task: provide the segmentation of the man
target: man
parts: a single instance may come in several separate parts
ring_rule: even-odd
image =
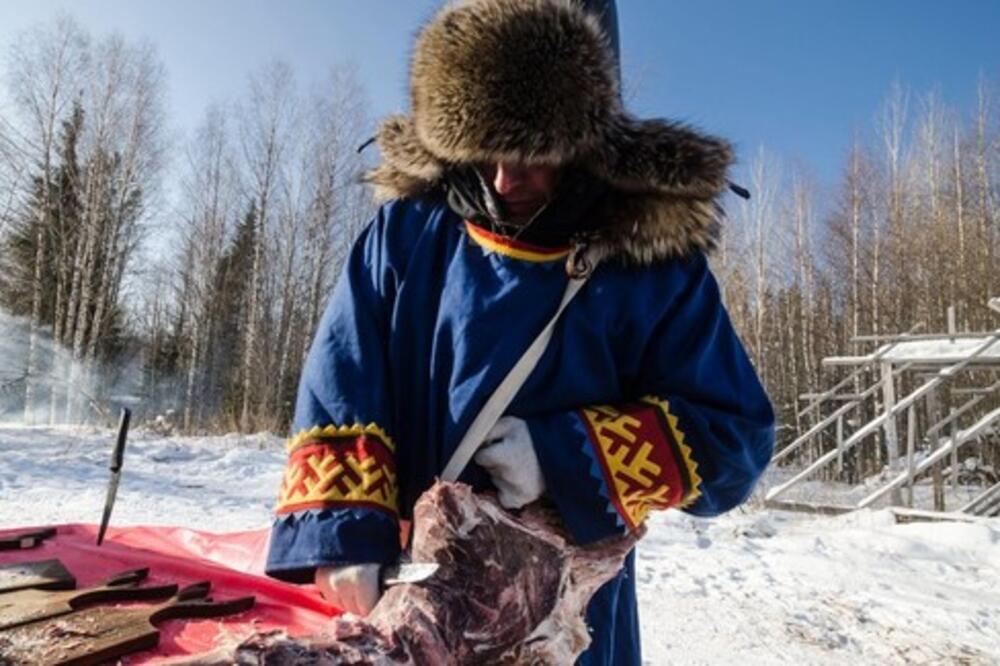
[[[566,287],[568,265],[584,251],[598,262],[588,282],[561,315],[548,348],[461,478],[479,491],[495,487],[504,506],[515,508],[547,495],[575,540],[585,544],[640,527],[651,510],[677,507],[699,516],[717,515],[743,501],[770,458],[773,442],[773,412],[721,303],[704,255],[716,242],[718,205],[733,156],[727,143],[670,122],[634,119],[620,106],[614,4],[573,0],[472,0],[447,6],[419,35],[411,64],[411,114],[388,117],[377,134],[384,162],[367,177],[387,202],[356,243],[322,321],[302,375],[286,476],[272,533],[268,572],[285,580],[316,583],[333,604],[363,614],[378,601],[378,567],[399,558],[399,523],[443,469],[481,407],[554,313]],[[632,555],[620,575],[598,591],[586,612],[594,640],[580,664],[639,664],[640,656]]]

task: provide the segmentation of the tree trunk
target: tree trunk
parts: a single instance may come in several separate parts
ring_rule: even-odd
[[[956,226],[958,245],[958,270],[953,285],[953,303],[960,306],[959,314],[963,320],[962,326],[967,329],[967,312],[965,290],[968,284],[968,274],[966,264],[966,248],[965,231],[963,178],[958,128],[954,129],[954,168],[955,190],[955,206]]]
[[[183,419],[185,432],[190,432],[192,425],[192,411],[195,389],[195,381],[199,370],[201,347],[201,328],[199,324],[200,317],[195,316],[192,320],[191,346],[186,379]]]
[[[82,365],[85,339],[88,329],[91,325],[90,310],[99,244],[100,226],[95,208],[98,206],[96,193],[92,192],[92,206],[87,211],[84,217],[88,220],[83,229],[86,238],[81,269],[79,276],[79,291],[72,337],[72,357],[68,392],[66,421],[74,422],[79,390],[76,384],[86,372]],[[97,185],[88,183],[88,189],[97,190]],[[96,172],[92,180],[98,180]]]
[[[36,361],[39,331],[41,323],[42,289],[42,277],[45,265],[47,213],[47,193],[41,202],[37,224],[35,264],[33,273],[32,296],[32,310],[30,322],[29,344],[26,363],[24,405],[24,421],[28,424],[34,423],[34,389],[37,371]]]
[[[260,276],[262,260],[262,242],[266,227],[267,195],[259,197],[259,230],[254,239],[253,258],[251,267],[250,294],[250,299],[246,322],[246,331],[243,343],[242,375],[242,400],[240,418],[240,427],[245,433],[250,427],[250,412],[252,395],[254,362],[256,357],[257,336],[259,321],[258,309],[260,286]]]

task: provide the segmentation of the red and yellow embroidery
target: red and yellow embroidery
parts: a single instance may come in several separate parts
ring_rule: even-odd
[[[380,509],[398,515],[398,482],[393,452],[395,448],[390,438],[377,426],[371,424],[367,426],[330,426],[303,431],[289,440],[287,447],[289,454],[276,512],[282,514],[307,509],[357,506]]]
[[[321,441],[368,436],[374,437],[380,440],[388,447],[391,452],[395,452],[395,444],[387,434],[375,422],[367,425],[356,424],[339,426],[329,425],[324,427],[316,426],[310,429],[301,431],[286,441],[286,452],[291,453],[302,445],[321,440]]]
[[[634,530],[644,521],[650,510],[690,504],[699,496],[700,476],[676,417],[670,413],[668,401],[646,396],[640,402],[620,407],[598,406],[581,409],[581,414],[602,471],[612,504],[630,529]]]
[[[548,248],[530,244],[493,233],[475,225],[470,222],[466,222],[466,229],[470,238],[479,245],[488,251],[531,262],[544,262],[567,258],[570,252],[570,248]]]

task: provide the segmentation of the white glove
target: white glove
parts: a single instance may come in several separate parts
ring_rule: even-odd
[[[545,492],[545,480],[532,441],[529,429],[525,421],[514,417],[502,417],[484,439],[484,445],[474,457],[475,462],[486,469],[499,492],[498,498],[502,506],[509,509],[521,508],[539,498]]]
[[[379,584],[380,564],[358,564],[317,568],[315,576],[315,582],[325,600],[346,612],[361,616],[367,615],[377,603],[380,597]]]

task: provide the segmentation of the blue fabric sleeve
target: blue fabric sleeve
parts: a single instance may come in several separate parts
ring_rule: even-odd
[[[267,566],[268,575],[296,582],[311,582],[316,566],[394,561],[399,555],[398,490],[391,394],[385,348],[394,287],[392,270],[386,261],[383,240],[384,218],[381,212],[354,245],[317,330],[301,376],[292,431],[288,444],[289,457],[273,524]]]
[[[684,264],[682,283],[672,299],[660,299],[664,304],[649,330],[628,403],[582,406],[575,411],[527,419],[549,493],[574,539],[583,544],[639,527],[651,510],[677,507],[699,516],[719,515],[745,500],[771,457],[774,437],[774,416],[769,400],[721,302],[718,287],[703,256],[699,255]]]
[[[383,512],[364,509],[344,509],[306,510],[289,514],[287,518],[277,520],[272,528],[269,555],[266,568],[269,575],[289,582],[300,583],[313,583],[315,568],[322,566],[373,562],[383,564],[393,563],[398,557],[399,541],[399,528],[395,520]]]
[[[573,411],[547,416],[527,419],[536,453],[545,478],[547,493],[575,542],[582,544],[589,544],[624,532],[624,525],[618,517],[611,502],[607,487],[599,470],[584,426],[577,413]]]
[[[699,254],[691,260],[687,290],[678,297],[659,323],[645,352],[641,380],[642,390],[661,397],[669,404],[671,414],[677,418],[676,429],[688,446],[700,480],[697,495],[683,505],[684,510],[697,516],[713,516],[726,512],[746,500],[773,455],[775,418],[771,403],[722,303],[719,288],[704,256]]]

